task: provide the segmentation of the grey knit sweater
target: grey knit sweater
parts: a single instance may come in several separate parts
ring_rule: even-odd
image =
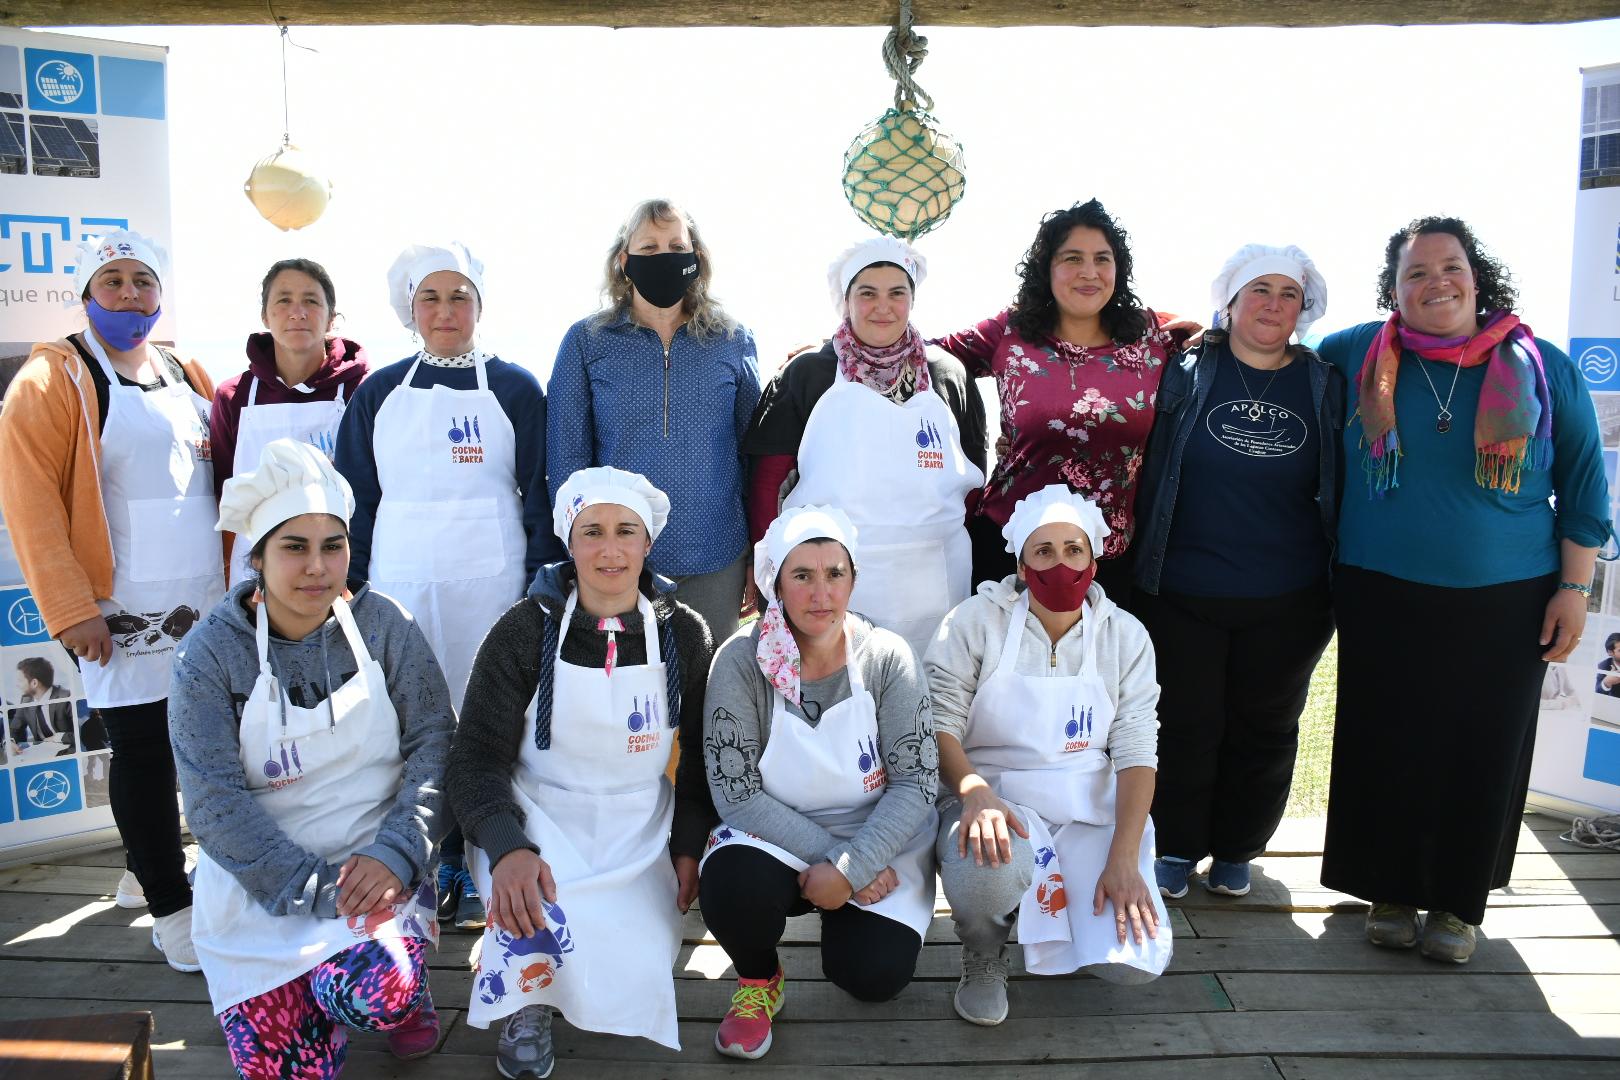
[[[242,710],[259,675],[254,618],[246,604],[254,583],[239,582],[203,621],[188,634],[177,651],[168,703],[170,735],[189,827],[202,849],[272,915],[336,916],[336,879],[341,863],[328,863],[282,830],[245,786],[238,734]],[[455,719],[444,676],[421,629],[397,602],[362,585],[349,602],[357,627],[373,659],[380,663],[399,722],[400,751],[406,763],[401,785],[373,843],[355,853],[376,858],[409,888],[421,882],[443,829],[443,780]],[[359,667],[335,618],[299,642],[270,635],[270,664],[288,702],[312,709],[356,674]]]

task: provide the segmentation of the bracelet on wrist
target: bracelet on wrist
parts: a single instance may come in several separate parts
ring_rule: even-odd
[[[1561,581],[1558,586],[1559,590],[1567,590],[1577,592],[1585,597],[1590,598],[1592,591],[1592,585],[1569,581]]]

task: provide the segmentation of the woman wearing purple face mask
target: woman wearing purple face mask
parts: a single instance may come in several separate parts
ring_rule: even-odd
[[[88,704],[98,711],[112,742],[111,805],[130,865],[119,887],[121,902],[144,900],[154,918],[153,942],[178,971],[199,970],[190,935],[192,893],[185,874],[167,720],[170,669],[180,638],[224,593],[224,553],[213,525],[217,515],[207,423],[214,386],[199,365],[180,361],[147,340],[160,316],[166,256],[155,242],[137,233],[118,231],[84,241],[77,253],[75,285],[90,327],[57,342],[40,344],[9,386],[0,420],[0,502],[28,585],[49,632],[79,660]]]
[[[997,582],[988,582],[947,616],[925,660],[939,748],[941,820],[936,849],[941,878],[963,948],[963,970],[953,1004],[965,1021],[990,1027],[1007,1017],[1008,938],[1015,918],[1026,969],[1033,974],[1067,974],[1081,969],[1109,981],[1131,984],[1152,980],[1169,964],[1172,937],[1162,901],[1151,886],[1154,833],[1148,814],[1155,786],[1158,691],[1153,650],[1143,625],[1108,599],[1095,577],[1095,557],[1109,531],[1098,506],[1061,485],[1050,485],[1018,501],[1004,530],[1017,573]]]

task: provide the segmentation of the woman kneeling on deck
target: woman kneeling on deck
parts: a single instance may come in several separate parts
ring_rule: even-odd
[[[541,568],[527,595],[497,621],[478,650],[446,784],[457,819],[478,849],[470,868],[489,912],[467,1020],[476,1028],[506,1018],[496,1049],[496,1069],[510,1080],[542,1080],[555,1063],[550,1023],[556,1010],[576,1029],[643,1037],[679,1050],[673,965],[681,942],[681,917],[697,894],[698,857],[715,816],[704,781],[701,748],[703,689],[713,648],[700,614],[674,599],[674,582],[651,573],[644,561],[671,514],[668,496],[639,474],[610,467],[578,469],[558,488],[553,524],[571,559]],[[665,774],[678,737],[682,753],[674,792]]]
[[[1171,958],[1171,935],[1162,901],[1151,882],[1154,834],[1148,813],[1154,791],[1158,692],[1152,646],[1142,624],[1111,602],[1095,579],[1095,555],[1109,531],[1097,506],[1062,485],[1050,485],[1019,501],[1003,531],[1018,562],[1016,575],[984,585],[948,615],[927,655],[926,668],[936,721],[943,783],[937,851],[943,885],[963,947],[963,972],[954,1000],[957,1013],[974,1024],[997,1025],[1007,1017],[1008,936],[1015,917],[1026,970],[1037,975],[1085,971],[1112,982],[1139,983],[1161,974]]]
[[[361,585],[352,596],[345,590],[352,491],[318,448],[282,438],[265,445],[255,470],[228,479],[221,495],[219,528],[245,539],[254,577],[237,583],[178,649],[169,701],[169,722],[188,820],[199,847],[192,935],[233,1063],[243,1080],[336,1077],[345,1063],[348,1029],[389,1032],[389,1049],[400,1058],[420,1057],[434,1050],[440,1028],[427,982],[426,950],[438,940],[432,862],[442,808],[443,775],[455,720],[445,679],[420,628],[396,602]]]
[[[772,1018],[783,1008],[784,976],[776,951],[788,917],[821,910],[821,960],[826,979],[863,1001],[887,1001],[909,985],[934,906],[933,834],[938,755],[920,665],[903,638],[848,610],[859,563],[855,528],[842,512],[829,506],[791,507],[775,520],[754,551],[754,577],[766,607],[758,623],[737,632],[717,651],[705,704],[704,751],[711,790],[723,821],[710,835],[700,878],[700,907],[706,924],[736,966],[738,987],[715,1038],[720,1053],[752,1060],[770,1049]]]

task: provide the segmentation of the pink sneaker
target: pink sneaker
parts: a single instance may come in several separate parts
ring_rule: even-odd
[[[410,1060],[420,1058],[432,1053],[437,1045],[440,1032],[439,1020],[430,996],[424,995],[423,1002],[412,1016],[387,1033],[387,1041],[390,1052],[399,1060]]]
[[[785,1002],[784,976],[781,967],[770,980],[754,980],[740,978],[729,1009],[718,1028],[715,1040],[716,1051],[726,1055],[747,1059],[759,1059],[769,1050],[772,1040],[772,1020],[781,1010]]]

